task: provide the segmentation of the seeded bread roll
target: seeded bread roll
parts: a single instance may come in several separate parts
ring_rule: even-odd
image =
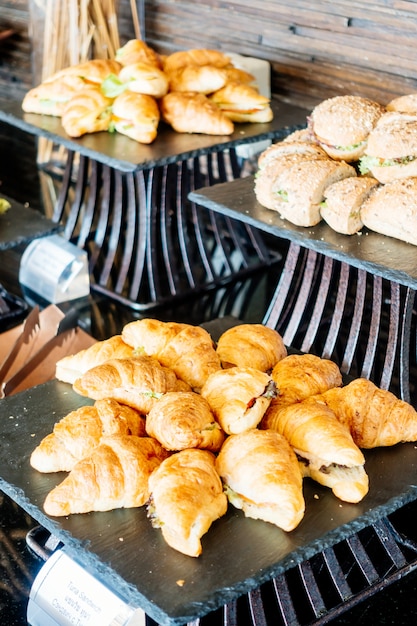
[[[385,184],[399,178],[406,178],[417,175],[417,116],[392,112],[383,115],[369,136],[365,154],[360,161],[361,172],[370,172],[374,178]]]
[[[411,114],[417,114],[417,93],[413,93],[405,95],[392,99],[386,106],[387,111],[394,111],[402,113]]]
[[[310,142],[300,141],[296,139],[291,142],[287,139],[282,141],[272,144],[261,153],[258,158],[258,167],[261,168],[265,166],[269,161],[289,154],[297,154],[312,155],[313,157],[328,158],[327,153],[317,144]]]
[[[351,95],[338,96],[324,100],[313,109],[309,121],[310,127],[316,139],[327,153],[334,159],[350,162],[356,161],[364,154],[369,134],[385,110],[383,106],[369,99]]]
[[[327,187],[324,194],[325,200],[321,205],[320,212],[322,217],[331,228],[337,232],[349,235],[359,232],[363,226],[360,212],[363,203],[372,191],[379,183],[375,178],[363,176],[364,177],[351,177],[340,180]]]
[[[364,225],[373,231],[417,245],[417,177],[399,179],[378,187],[362,205],[361,216]]]

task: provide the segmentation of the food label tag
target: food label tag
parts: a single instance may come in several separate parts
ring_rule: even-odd
[[[27,614],[28,623],[33,626],[146,626],[146,616],[142,609],[131,607],[62,551],[58,550],[49,558],[36,577],[30,593]]]

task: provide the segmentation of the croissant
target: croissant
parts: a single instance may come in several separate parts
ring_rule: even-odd
[[[364,468],[365,459],[361,451],[354,442],[349,431],[337,418],[333,411],[323,404],[311,398],[284,407],[275,415],[275,419],[268,422],[268,428],[275,430],[285,437],[299,456],[304,475],[312,478],[321,484],[330,487],[337,497],[348,502],[358,502],[367,494],[369,487],[369,480]]]
[[[275,432],[253,429],[227,438],[216,460],[216,468],[223,481],[229,501],[236,507],[243,510],[245,516],[266,521],[276,525],[286,531],[293,530],[300,522],[304,515],[305,505],[302,488],[302,475],[296,455],[285,438]]]
[[[112,99],[108,98],[100,91],[99,87],[90,87],[83,90],[77,95],[71,98],[65,106],[61,118],[62,125],[66,133],[71,137],[79,137],[85,134],[99,132],[108,130],[111,122],[111,109]]]
[[[162,366],[155,358],[144,356],[140,356],[124,359],[112,359],[89,370],[74,382],[73,389],[81,395],[94,399],[112,398],[136,409],[142,413],[147,414],[160,397],[168,391],[189,390],[183,382],[178,380],[173,370]]]
[[[77,513],[86,513],[92,511],[106,511],[118,508],[128,508],[143,506],[149,498],[149,476],[168,455],[159,442],[151,438],[126,435],[114,435],[109,437],[105,437],[89,456],[78,462],[64,480],[49,492],[44,502],[44,509],[47,514],[53,516],[64,516]]]
[[[147,355],[155,357],[163,366],[171,368],[175,373],[177,377],[184,381],[195,391],[199,391],[210,374],[221,369],[220,359],[216,352],[213,341],[209,333],[201,327],[188,324],[181,324],[173,322],[163,322],[146,318],[126,324],[122,330],[122,337],[125,342],[133,347],[136,353],[142,352]]]
[[[165,95],[160,101],[161,115],[163,120],[171,126],[176,131],[182,133],[199,133],[211,135],[229,135],[233,133],[234,129],[234,124],[221,110],[202,93],[188,92],[172,92]]]
[[[86,87],[94,86],[98,87],[109,75],[113,74],[117,75],[120,71],[122,66],[118,61],[111,59],[92,59],[87,61],[71,65],[59,70],[44,80],[45,83],[54,81],[58,79],[66,78],[70,76],[80,78],[84,83]]]
[[[146,436],[145,419],[134,409],[110,399],[97,400],[93,406],[87,405],[70,412],[54,425],[53,432],[44,437],[31,454],[30,463],[33,468],[44,473],[64,471],[70,472],[78,461],[89,455],[94,448],[99,444],[103,436],[114,434],[129,434],[137,436]]]
[[[114,358],[127,358],[133,355],[133,348],[123,341],[121,335],[114,335],[108,339],[98,342],[72,355],[65,356],[57,361],[55,374],[57,379],[61,381],[73,384],[77,378],[93,367]]]
[[[298,402],[306,398],[323,392],[330,388],[342,386],[342,376],[338,366],[330,360],[321,358],[311,354],[291,354],[279,361],[273,368],[271,375],[277,387],[277,396],[273,398],[263,419],[262,428],[269,428],[275,418],[275,414],[284,406]]]
[[[149,95],[159,99],[168,92],[168,79],[165,73],[156,66],[146,62],[135,62],[123,67],[119,73],[118,77],[121,82],[126,85],[128,90],[136,93]]]
[[[257,122],[264,123],[272,121],[273,117],[273,112],[271,108],[269,98],[260,94],[257,88],[249,84],[237,82],[228,82],[226,85],[209,96],[210,100],[223,111],[228,118],[234,122]]]
[[[224,370],[220,370],[209,376],[200,393],[208,402],[219,424],[226,434],[236,434],[255,427],[260,423],[276,391],[275,383],[267,373],[251,368],[234,367]]]
[[[61,117],[66,104],[85,87],[85,83],[80,77],[71,76],[63,76],[52,81],[43,82],[29,90],[25,95],[22,102],[22,109],[26,112]]]
[[[154,528],[160,528],[164,539],[170,547],[189,556],[198,557],[202,551],[201,538],[209,529],[213,522],[226,513],[228,504],[220,478],[215,468],[215,457],[210,451],[191,448],[177,452],[162,462],[152,474],[149,480],[150,498],[148,504],[148,514]]]
[[[358,378],[341,388],[327,391],[316,398],[318,401],[322,401],[333,410],[340,422],[350,430],[353,439],[360,448],[371,448],[383,446],[390,446],[403,442],[410,442],[417,441],[417,412],[410,404],[396,397],[392,392],[378,388],[375,384],[364,378]]]
[[[170,72],[181,67],[193,65],[204,66],[208,65],[221,68],[225,68],[232,65],[230,57],[218,50],[200,48],[195,49],[183,50],[174,52],[166,57],[163,62],[164,71]]]
[[[116,51],[115,60],[123,66],[125,66],[139,62],[146,62],[162,70],[162,64],[161,59],[158,53],[141,39],[133,39],[129,41]]]
[[[220,337],[217,343],[216,351],[220,358],[223,368],[234,366],[244,367],[248,366],[266,372],[272,369],[276,364],[280,360],[287,356],[287,351],[282,338],[276,330],[260,324],[241,324],[232,327],[225,331]]]
[[[114,129],[121,134],[125,135],[143,144],[150,144],[156,139],[160,116],[158,105],[154,97],[150,95],[142,94],[131,91],[126,91],[115,98],[112,107],[112,124]]]
[[[170,91],[177,92],[195,92],[202,93],[207,95],[216,91],[224,86],[226,82],[227,76],[223,69],[208,65],[202,66],[190,65],[179,68],[169,73],[168,78]]]
[[[219,425],[216,421],[208,403],[202,396],[193,392],[168,392],[153,406],[146,418],[146,431],[148,435],[154,437],[168,450],[178,451],[187,448],[205,448],[214,452],[219,450],[224,440],[224,434]]]

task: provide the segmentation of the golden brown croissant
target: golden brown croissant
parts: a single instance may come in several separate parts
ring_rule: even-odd
[[[304,515],[305,505],[302,488],[302,475],[296,455],[285,438],[275,432],[254,429],[227,438],[216,460],[216,467],[224,483],[229,501],[237,508],[242,509],[247,517],[263,520],[274,524],[286,531],[293,530],[300,522]]]
[[[251,367],[266,372],[272,369],[276,364],[280,360],[287,356],[287,351],[282,338],[276,330],[260,324],[242,324],[232,327],[224,332],[220,337],[217,343],[216,351],[220,358],[223,368],[232,366]]]
[[[259,424],[272,399],[276,392],[275,383],[267,373],[248,367],[235,367],[224,370],[220,370],[209,376],[200,393],[208,402],[217,420],[226,434],[236,434],[255,427]]]
[[[72,384],[84,373],[93,367],[115,358],[127,358],[133,355],[133,348],[122,340],[121,335],[115,335],[105,340],[100,341],[74,354],[63,357],[56,362],[56,379]]]
[[[94,86],[98,87],[109,75],[113,74],[117,75],[121,69],[122,66],[115,60],[109,59],[94,59],[68,66],[56,72],[42,82],[50,82],[70,76],[80,78],[84,83],[86,87]]]
[[[80,77],[68,75],[70,76],[63,76],[52,81],[44,82],[30,89],[25,95],[22,102],[22,109],[26,112],[61,117],[66,104],[86,86],[83,80]]]
[[[167,93],[169,84],[166,74],[156,66],[145,62],[136,62],[124,66],[119,73],[118,78],[124,84],[128,90],[136,93],[148,95],[159,98]]]
[[[210,374],[221,369],[220,359],[216,352],[213,341],[209,333],[201,327],[188,324],[181,324],[173,322],[163,322],[146,318],[127,324],[122,330],[122,337],[124,341],[135,349],[135,353],[143,353],[150,356],[154,356],[161,364],[172,369],[178,378],[183,379],[194,391],[199,391]]]
[[[361,451],[354,442],[348,429],[339,421],[334,413],[325,405],[311,398],[284,407],[275,414],[275,419],[268,422],[268,428],[277,431],[287,439],[299,457],[302,468],[305,476],[309,476],[321,484],[330,487],[337,497],[348,502],[358,502],[367,494],[369,486],[369,480],[364,468],[365,459]]]
[[[64,471],[69,472],[78,461],[89,455],[94,448],[99,444],[103,436],[115,434],[126,434],[138,436],[146,435],[144,418],[133,408],[119,404],[116,400],[104,399],[96,401],[93,406],[87,405],[70,412],[54,425],[53,432],[44,437],[32,453],[30,460],[31,466],[39,471],[44,473]]]
[[[201,448],[208,449],[214,452],[219,450],[224,440],[224,434],[219,425],[216,421],[208,403],[201,395],[193,392],[168,392],[153,406],[146,418],[146,431],[148,435],[154,437],[168,450],[177,451],[187,448]]]
[[[191,448],[177,452],[162,462],[160,466],[153,472],[149,480],[150,498],[148,505],[148,514],[154,527],[161,528],[162,536],[170,547],[189,556],[198,557],[202,551],[201,538],[209,529],[213,522],[225,514],[227,510],[227,498],[223,491],[221,480],[215,468],[215,457],[210,451]]]
[[[208,65],[220,68],[225,68],[232,65],[230,57],[218,50],[200,48],[195,49],[181,50],[173,53],[165,57],[163,61],[164,71],[170,72],[181,67],[192,65],[204,66]]]
[[[333,410],[340,422],[346,426],[350,431],[354,441],[361,448],[370,448],[395,445],[396,443],[417,441],[417,412],[410,404],[396,397],[392,392],[378,388],[375,384],[364,378],[357,378],[342,388],[327,391],[316,398],[318,401],[322,401]]]
[[[73,389],[81,395],[94,399],[112,398],[136,409],[146,415],[158,399],[169,391],[184,390],[184,383],[178,380],[173,370],[163,366],[154,358],[146,356],[139,356],[123,359],[113,359],[90,369],[74,382]]]
[[[156,139],[160,117],[159,107],[154,97],[149,95],[126,91],[115,98],[112,107],[112,126],[116,131],[144,144],[150,144]]]
[[[99,87],[90,87],[83,90],[69,100],[65,106],[61,116],[61,122],[64,129],[67,134],[72,137],[79,137],[85,134],[99,132],[108,130],[111,122],[111,109],[112,99],[108,98],[100,91]]]
[[[260,94],[256,87],[249,84],[234,82],[228,82],[226,85],[209,96],[210,101],[214,103],[228,118],[234,122],[257,122],[264,123],[272,121],[273,117],[273,112],[271,108],[269,98]]]
[[[149,497],[149,478],[153,470],[169,455],[158,442],[151,438],[126,435],[114,435],[102,439],[101,443],[86,457],[77,463],[67,477],[48,494],[44,503],[44,510],[48,515],[59,516],[96,511],[106,511],[118,508],[138,507],[144,505]]]
[[[171,126],[176,131],[182,133],[198,133],[212,135],[229,135],[233,133],[234,129],[233,122],[212,102],[203,93],[187,92],[170,92],[160,99],[161,116],[163,120]]]
[[[170,91],[177,92],[195,92],[202,93],[207,95],[216,91],[224,86],[226,82],[227,76],[223,69],[208,65],[203,66],[189,65],[174,70],[168,74],[169,86]]]
[[[120,48],[116,52],[115,58],[117,62],[124,66],[139,62],[145,62],[151,64],[160,69],[162,69],[162,62],[159,54],[142,40],[138,39],[133,39],[128,41]]]
[[[262,425],[265,429],[271,427],[269,422],[275,419],[275,414],[284,406],[298,402],[306,398],[323,392],[330,388],[342,386],[342,375],[337,365],[330,360],[321,358],[311,354],[291,354],[279,361],[273,368],[271,375],[277,386],[277,396],[273,398],[263,419]]]

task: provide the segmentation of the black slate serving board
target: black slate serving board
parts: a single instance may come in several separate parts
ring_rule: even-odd
[[[0,193],[0,197],[8,200],[11,205],[7,212],[0,214],[0,251],[10,249],[21,244],[26,244],[37,238],[55,233],[63,228],[44,216],[39,212],[29,207],[24,206],[13,199]]]
[[[289,534],[266,522],[247,519],[231,506],[226,516],[216,522],[203,539],[203,554],[198,558],[187,557],[167,546],[158,530],[152,528],[144,508],[77,515],[66,518],[50,518],[43,513],[42,505],[48,491],[64,478],[64,474],[41,475],[29,466],[30,454],[41,438],[50,432],[54,423],[71,410],[89,401],[75,394],[69,385],[55,380],[0,401],[0,488],[49,531],[66,544],[66,551],[89,571],[111,588],[117,590],[125,600],[140,608],[161,624],[183,624],[203,615],[345,538],[417,497],[417,447],[413,444],[403,444],[390,448],[366,452],[366,466],[370,479],[370,492],[362,502],[356,505],[344,503],[335,498],[330,491],[310,481],[305,482],[306,514],[299,527]]]
[[[273,101],[274,119],[269,123],[254,123],[236,124],[234,133],[229,136],[213,136],[201,134],[177,133],[165,124],[160,124],[156,140],[150,145],[141,144],[121,134],[105,132],[89,134],[77,139],[70,138],[63,129],[59,118],[51,116],[23,113],[20,103],[0,100],[0,120],[37,136],[42,136],[83,155],[121,171],[130,172],[165,165],[211,152],[221,151],[241,144],[282,137],[289,133],[287,129],[299,125],[305,125],[308,112],[304,109],[284,103]]]
[[[254,191],[254,176],[248,177],[218,184],[191,192],[188,197],[197,204],[256,227],[275,236],[294,242],[304,247],[377,275],[412,288],[417,289],[417,246],[364,229],[359,234],[343,235],[336,232],[323,221],[313,227],[300,227],[280,218],[278,213],[264,207],[257,201]]]

